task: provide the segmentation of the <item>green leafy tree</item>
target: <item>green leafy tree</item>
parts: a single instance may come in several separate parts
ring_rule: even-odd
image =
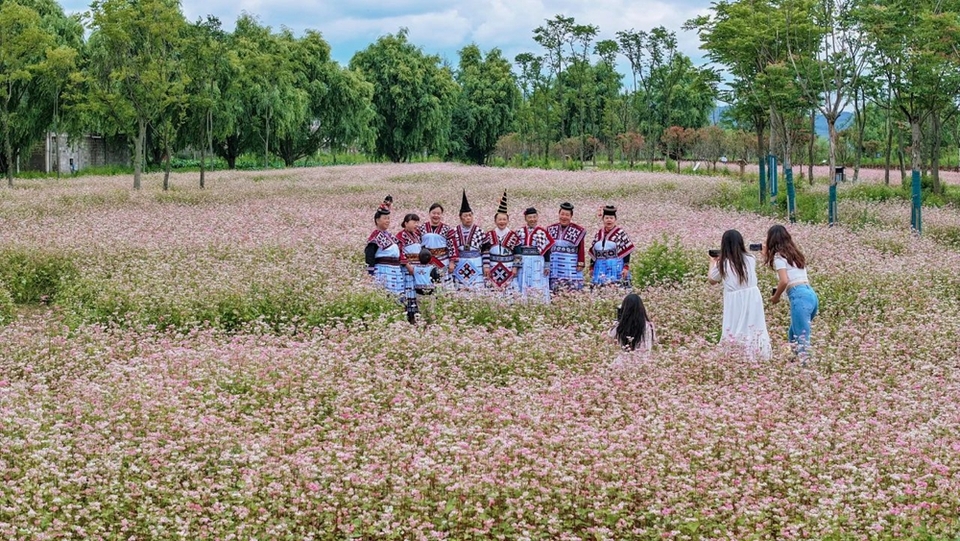
[[[227,34],[216,17],[209,16],[196,22],[189,26],[183,57],[189,80],[187,91],[189,98],[184,128],[181,132],[181,144],[200,150],[200,187],[205,188],[206,156],[213,150],[214,139],[221,139],[229,133],[229,128],[236,122],[231,117],[230,102],[226,99],[225,92],[236,77],[238,69],[236,56],[229,47]]]
[[[453,115],[453,138],[458,156],[477,164],[484,164],[495,148],[499,138],[511,130],[520,98],[520,91],[510,65],[498,49],[490,50],[484,58],[476,45],[470,44],[459,51],[460,61],[456,76],[461,89]]]
[[[274,35],[269,27],[262,25],[250,15],[244,14],[238,18],[233,37],[233,45],[241,67],[238,85],[242,113],[237,126],[239,148],[244,151],[262,152],[264,167],[268,167],[271,148],[279,153],[276,142],[288,137],[302,126],[309,116],[309,93],[297,68],[299,47],[296,39],[288,29]]]
[[[934,171],[932,188],[937,194],[943,191],[938,172],[940,125],[943,112],[953,108],[956,95],[960,92],[960,59],[956,45],[960,40],[960,4],[956,0],[947,2],[890,0],[883,0],[866,4],[858,14],[871,45],[870,65],[872,71],[885,77],[892,104],[898,109],[910,126],[911,142],[911,167],[917,171],[922,171],[923,123],[929,119],[935,124],[931,135],[937,139],[931,158]]]
[[[75,68],[77,54],[76,49],[82,36],[82,28],[76,19],[66,17],[58,4],[44,0],[24,0],[17,2],[0,0],[0,126],[2,130],[3,144],[0,150],[0,171],[7,176],[7,184],[13,186],[13,171],[18,158],[32,147],[59,118],[59,101],[65,83]]]
[[[308,30],[292,49],[294,66],[297,72],[297,85],[306,91],[307,97],[306,115],[300,118],[299,125],[292,126],[285,136],[278,138],[278,154],[289,167],[298,159],[316,154],[324,144],[335,151],[351,144],[368,144],[372,139],[371,122],[373,118],[372,98],[373,86],[367,82],[356,72],[344,69],[330,59],[330,48],[318,32]]]
[[[855,14],[862,0],[793,0],[798,3],[790,5],[795,9],[785,10],[787,19],[785,27],[788,57],[796,75],[796,81],[808,101],[813,104],[826,121],[828,130],[829,162],[831,172],[837,164],[837,147],[838,141],[837,120],[858,92],[861,74],[865,66],[867,45]]]
[[[543,57],[528,52],[517,55],[514,62],[521,68],[518,80],[522,97],[517,114],[517,124],[520,138],[525,145],[532,144],[543,159],[547,158],[555,131],[553,127],[559,123],[559,109],[553,105],[555,100],[551,90],[551,77],[545,69]]]
[[[452,111],[457,98],[458,88],[449,70],[441,67],[439,57],[424,54],[421,49],[408,42],[406,29],[402,29],[395,35],[383,36],[365,49],[355,54],[350,63],[350,68],[359,71],[365,79],[374,85],[373,104],[376,113],[373,123],[377,134],[372,151],[379,157],[385,157],[394,162],[406,162],[414,153],[425,151],[445,154],[450,137]]]
[[[546,105],[560,112],[566,109],[566,94],[564,90],[566,69],[570,62],[564,47],[571,40],[574,33],[575,19],[558,14],[552,19],[546,20],[546,24],[537,27],[534,31],[534,40],[544,48],[546,54],[542,58],[542,66],[551,73],[549,78],[553,93],[553,102]],[[562,139],[570,135],[568,124],[562,114],[557,117],[559,124],[553,137],[548,137],[550,141]]]
[[[88,73],[90,80],[88,97],[90,109],[105,122],[110,124],[113,132],[126,134],[134,140],[134,189],[140,189],[148,126],[155,125],[169,160],[170,144],[183,118],[183,109],[186,103],[186,78],[182,70],[180,53],[187,24],[176,0],[96,0],[91,5]]]
[[[639,128],[649,143],[659,140],[666,127],[678,126],[695,128],[703,125],[706,121],[708,113],[715,105],[717,75],[710,70],[702,70],[693,66],[692,62],[679,49],[675,33],[661,26],[648,32],[632,30],[617,32],[619,50],[629,60],[634,81],[633,105]],[[648,160],[652,163],[654,145],[648,145]]]

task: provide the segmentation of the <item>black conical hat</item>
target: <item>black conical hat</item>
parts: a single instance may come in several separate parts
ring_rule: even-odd
[[[507,193],[505,189],[504,191],[497,209],[497,213],[507,214]]]
[[[467,197],[465,193],[465,188],[462,195],[462,200],[459,212],[462,216],[463,213],[472,212],[472,210],[468,202]]]

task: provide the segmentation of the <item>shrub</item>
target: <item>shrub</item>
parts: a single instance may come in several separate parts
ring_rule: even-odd
[[[630,266],[634,284],[644,288],[659,285],[680,284],[695,273],[697,264],[696,260],[689,252],[685,251],[680,240],[676,238],[671,239],[664,235],[662,240],[656,241],[644,250],[634,252],[631,257]]]
[[[78,271],[71,258],[65,254],[26,250],[21,248],[10,248],[0,251],[0,282],[4,282],[15,303],[22,304],[48,302],[53,302],[64,285],[76,277]]]
[[[923,230],[927,235],[939,244],[960,250],[960,226],[954,225],[945,225],[941,226],[928,226]]]
[[[5,324],[13,318],[14,310],[15,306],[14,305],[13,298],[11,293],[4,283],[0,280],[0,324]]]

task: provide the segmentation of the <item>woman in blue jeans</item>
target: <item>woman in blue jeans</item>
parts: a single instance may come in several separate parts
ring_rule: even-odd
[[[804,362],[808,358],[811,332],[811,322],[817,314],[819,305],[818,296],[811,286],[808,277],[805,258],[784,226],[776,225],[769,228],[763,248],[764,263],[778,273],[778,285],[769,302],[776,305],[780,300],[781,296],[785,291],[790,302],[790,316],[791,322],[788,332],[788,337],[798,357]]]

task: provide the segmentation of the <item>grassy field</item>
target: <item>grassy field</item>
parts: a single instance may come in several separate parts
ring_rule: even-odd
[[[924,209],[924,237],[910,234],[908,203],[841,186],[841,226],[803,223],[789,227],[805,252],[822,307],[814,326],[814,360],[805,366],[789,361],[786,303],[766,308],[775,357],[758,363],[719,343],[722,292],[706,283],[707,252],[730,227],[759,242],[770,225],[784,221],[775,208],[759,215],[741,203],[751,190],[733,178],[605,171],[571,172],[415,164],[211,173],[206,191],[196,187],[196,174],[173,175],[171,191],[160,191],[160,175],[148,175],[139,193],[124,176],[22,181],[0,194],[0,539],[902,539],[960,539],[960,243],[960,211],[950,205]],[[632,264],[635,284],[658,328],[658,346],[651,357],[623,354],[602,338],[623,292],[609,290],[557,296],[549,306],[446,295],[439,299],[440,324],[426,330],[408,325],[399,306],[373,285],[363,269],[362,249],[382,197],[392,193],[397,216],[443,202],[453,222],[464,188],[482,225],[490,227],[501,192],[506,188],[514,227],[527,205],[539,208],[542,226],[551,223],[562,200],[576,204],[575,220],[595,231],[597,207],[612,202],[637,248]],[[773,271],[762,270],[761,291],[776,283]]]

